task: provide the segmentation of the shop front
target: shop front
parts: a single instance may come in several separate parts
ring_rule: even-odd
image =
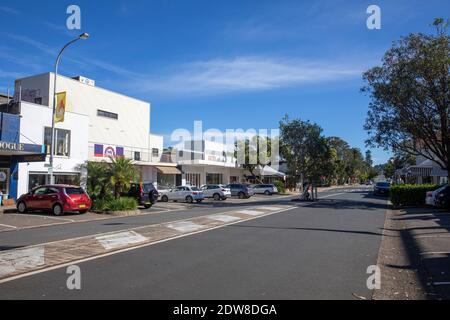
[[[17,196],[19,163],[41,162],[45,161],[44,145],[21,143],[19,142],[20,134],[20,117],[17,115],[5,113],[0,113],[0,190],[0,196],[2,201],[6,199],[17,199]]]

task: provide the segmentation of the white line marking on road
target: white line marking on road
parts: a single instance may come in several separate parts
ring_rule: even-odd
[[[0,225],[1,226],[3,226],[4,227],[17,229],[17,227],[11,225],[1,224]]]
[[[421,255],[443,255],[450,254],[450,252],[448,251],[444,251],[440,252],[423,252],[419,254]]]
[[[16,249],[12,251],[2,252],[0,254],[0,277],[10,274],[18,270],[28,269],[42,265],[44,265],[44,247],[36,247],[34,248],[20,249]]]
[[[95,238],[104,248],[108,250],[120,248],[131,244],[135,244],[143,242],[148,240],[147,238],[133,231],[129,231],[127,232],[123,232],[101,236]]]
[[[298,207],[289,207],[289,208],[281,210],[277,212],[270,212],[265,214],[261,216],[253,217],[235,222],[227,223],[216,227],[210,228],[205,229],[190,233],[178,235],[173,237],[168,238],[153,242],[143,244],[127,248],[120,249],[115,251],[97,255],[73,261],[50,267],[28,272],[0,280],[0,284],[16,280],[22,278],[32,276],[38,274],[55,270],[76,264],[80,264],[86,262],[110,256],[151,246],[166,242],[173,240],[195,235],[211,231],[232,225],[244,222],[249,221],[283,212],[289,211],[294,209],[298,209]]]
[[[284,208],[276,207],[270,206],[272,207],[267,206],[269,207],[265,207],[262,209],[272,211],[277,211],[282,209]]]
[[[182,232],[189,232],[196,231],[200,229],[204,228],[204,226],[187,221],[182,221],[173,223],[166,224],[162,224],[169,228]]]
[[[241,210],[239,211],[235,211],[238,213],[247,215],[256,216],[263,214],[264,214],[264,212],[255,210]]]
[[[59,217],[38,215],[28,214],[21,214],[13,213],[11,214],[7,214],[9,215],[26,216],[36,218],[44,219],[44,220],[48,219],[52,219],[57,220],[69,222],[75,222],[75,220],[66,218],[61,218]]]
[[[236,221],[240,220],[240,218],[232,216],[227,215],[223,215],[217,214],[218,215],[207,216],[206,218],[213,220],[224,222],[229,222]]]
[[[450,285],[450,282],[433,282],[432,284],[435,286],[443,286]]]

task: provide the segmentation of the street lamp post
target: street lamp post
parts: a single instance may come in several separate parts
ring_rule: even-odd
[[[62,48],[57,57],[55,65],[54,83],[53,92],[53,101],[52,120],[51,137],[49,169],[50,179],[50,184],[54,184],[55,182],[53,170],[54,158],[54,154],[55,132],[55,123],[56,101],[56,88],[59,62],[60,62],[62,54],[67,47],[81,39],[84,40],[89,38],[89,34],[83,33],[77,38],[69,42]]]

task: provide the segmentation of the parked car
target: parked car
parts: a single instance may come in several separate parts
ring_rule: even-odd
[[[19,213],[24,213],[28,211],[52,211],[54,215],[59,216],[64,214],[64,212],[74,212],[85,213],[91,209],[92,201],[84,189],[78,186],[64,185],[44,185],[33,189],[28,193],[21,196],[17,201],[17,209]]]
[[[272,184],[259,184],[254,186],[253,185],[254,193],[257,194],[261,194],[270,195],[277,194],[278,192],[278,190],[276,186]]]
[[[433,191],[428,191],[426,194],[425,200],[425,204],[429,206],[436,206],[436,201],[437,195],[447,187],[447,184],[443,184],[445,185],[441,185],[440,187]]]
[[[231,197],[231,193],[230,189],[225,187],[226,186],[215,184],[210,184],[208,185],[203,185],[201,188],[205,198],[212,198],[217,201],[221,200],[225,200],[229,197]]]
[[[447,186],[440,188],[438,193],[436,195],[435,205],[440,208],[450,209],[450,186],[447,185]]]
[[[123,196],[134,198],[138,201],[138,204],[143,206],[147,209],[151,207],[158,199],[158,192],[154,186],[152,182],[147,182],[143,183],[131,183],[130,188],[126,193],[120,195]]]
[[[229,190],[230,189],[232,197],[233,196],[237,196],[241,199],[249,198],[254,195],[254,189],[249,186],[245,184],[230,184],[226,186]]]
[[[172,201],[185,201],[189,203],[193,203],[195,201],[200,204],[204,199],[204,195],[202,191],[198,187],[188,186],[179,186],[167,191],[166,191],[161,194],[161,201],[165,202]]]
[[[388,182],[378,182],[374,187],[374,195],[389,195],[390,189],[390,183]]]

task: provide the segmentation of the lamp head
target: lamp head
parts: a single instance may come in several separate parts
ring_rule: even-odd
[[[88,33],[84,33],[80,35],[79,38],[84,40],[89,38],[89,34]]]

